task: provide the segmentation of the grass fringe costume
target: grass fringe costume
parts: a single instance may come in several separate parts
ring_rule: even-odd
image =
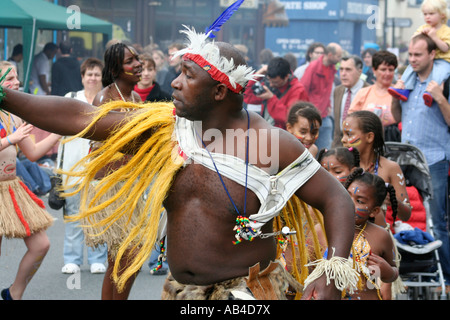
[[[69,196],[81,191],[81,200],[80,213],[69,218],[75,220],[88,221],[90,225],[82,226],[100,230],[99,235],[105,232],[121,219],[131,220],[141,197],[148,191],[144,207],[137,218],[137,223],[119,246],[112,277],[121,291],[128,278],[137,272],[148,258],[158,238],[158,232],[163,205],[176,173],[185,163],[174,136],[175,117],[173,104],[166,103],[135,104],[130,102],[115,101],[102,105],[91,124],[82,132],[70,139],[83,136],[102,118],[111,111],[122,108],[139,110],[123,122],[123,126],[114,130],[102,146],[84,158],[68,172],[61,172],[67,175],[78,178],[75,183],[65,186],[65,190],[75,187],[75,191],[65,194]],[[323,225],[321,215],[316,211],[316,219],[311,218],[307,205],[294,196],[274,221],[275,231],[281,231],[282,225],[296,231],[296,237],[291,236],[290,244],[297,243],[292,249],[293,261],[293,276],[302,285],[309,274],[307,263],[313,261],[311,257],[320,257],[322,253],[314,229],[314,224],[318,221]],[[126,164],[97,182],[94,187],[95,195],[88,197],[95,175],[108,162],[120,159],[126,155],[122,152],[131,148],[137,151]],[[119,278],[118,261],[129,248],[135,259]],[[96,214],[108,207],[114,208],[111,215],[100,220],[96,219]],[[144,133],[149,131],[154,134],[137,149],[136,141]],[[106,198],[105,196],[111,188],[117,188],[117,193]],[[281,247],[278,251],[278,257],[283,253]]]
[[[118,263],[114,265],[113,278],[117,283],[119,289],[123,289],[126,280],[138,271],[151,252],[156,240],[160,217],[163,210],[163,204],[176,172],[183,166],[183,160],[176,152],[176,144],[172,138],[175,120],[173,114],[173,105],[168,103],[146,104],[135,104],[127,102],[115,101],[106,104],[99,108],[98,113],[92,123],[83,131],[68,140],[83,136],[99,120],[111,111],[119,108],[142,109],[129,118],[120,129],[114,131],[109,138],[97,149],[91,153],[74,166],[71,171],[62,173],[79,179],[73,184],[65,186],[65,190],[75,187],[74,191],[66,194],[68,196],[81,192],[80,214],[69,218],[73,220],[90,221],[89,227],[102,230],[99,235],[105,232],[122,218],[129,224],[141,198],[149,190],[144,207],[134,226],[118,248],[116,259],[117,263],[129,248],[134,260],[130,267],[123,272],[122,276],[118,278]],[[99,180],[93,187],[95,195],[88,199],[96,173],[108,162],[121,159],[126,155],[122,152],[135,145],[136,138],[148,130],[154,130],[153,136],[144,142],[126,164]],[[113,206],[113,214],[96,222],[96,213]],[[106,197],[112,188],[117,188],[117,193]]]
[[[0,181],[0,235],[9,238],[25,238],[30,236],[35,233],[45,230],[53,224],[54,218],[46,211],[43,201],[30,191],[20,178],[10,180]]]
[[[34,193],[30,191],[18,176],[13,179],[0,181],[0,237],[13,238],[25,238],[30,236],[35,233],[45,230],[53,224],[54,218],[45,210],[45,206],[42,200],[37,197]],[[15,131],[16,127],[13,119],[11,115],[0,108],[0,112],[3,112],[10,123],[5,123],[5,128],[2,123],[3,119],[0,123],[0,139],[6,137],[8,140],[8,135]],[[7,75],[13,68],[8,68],[2,76],[0,69],[0,105],[5,95],[2,85]],[[0,151],[4,153],[10,152],[12,159],[16,158],[17,148],[14,144],[14,146],[9,146]],[[14,147],[14,151],[6,150]]]
[[[137,225],[138,215],[133,213],[130,217],[124,215],[114,222],[110,224],[107,228],[99,226],[99,222],[114,214],[114,212],[117,208],[118,202],[115,202],[102,210],[91,216],[90,219],[84,219],[79,222],[84,226],[85,244],[93,249],[105,244],[108,248],[108,255],[114,259],[117,255],[118,250],[123,240],[132,230],[133,226]],[[100,198],[95,201],[95,204],[100,204],[109,199],[120,191],[122,183],[118,183],[110,189]],[[90,190],[88,194],[87,203],[91,203],[92,200],[96,193],[95,188],[97,181],[91,182]],[[144,208],[144,202],[141,197],[136,206],[136,212],[141,212]]]

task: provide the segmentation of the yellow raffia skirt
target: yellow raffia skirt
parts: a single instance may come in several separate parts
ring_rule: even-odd
[[[24,238],[28,237],[34,233],[45,230],[53,224],[54,219],[45,209],[44,202],[31,192],[23,182],[18,178],[12,180],[0,181],[0,236],[8,238]]]
[[[184,161],[178,153],[177,143],[174,139],[174,107],[172,103],[159,103],[137,104],[126,102],[114,101],[106,104],[96,110],[91,123],[75,137],[88,137],[87,133],[95,124],[110,112],[120,109],[139,111],[123,121],[122,125],[113,130],[109,138],[101,143],[100,147],[92,152],[67,172],[60,172],[78,181],[64,187],[66,197],[80,192],[80,210],[78,215],[70,216],[68,221],[79,221],[86,227],[100,228],[102,234],[106,234],[107,229],[114,228],[118,221],[122,219],[127,223],[127,233],[122,236],[118,245],[112,277],[121,292],[129,277],[134,275],[148,259],[157,241],[160,217],[163,211],[163,203],[168,193],[176,172],[183,166]],[[107,163],[123,160],[126,156],[123,152],[129,149],[136,149],[132,157],[121,167],[113,171],[97,182],[92,193],[92,182]],[[127,270],[120,270],[119,264],[122,256],[133,254],[133,260]],[[139,141],[140,136],[149,131],[153,133],[146,141]],[[100,213],[109,207],[113,208],[109,214]],[[142,201],[144,208],[139,209]],[[69,192],[70,188],[75,188],[73,192]],[[139,142],[138,149],[134,146]],[[117,192],[111,191],[117,187]]]
[[[117,201],[113,202],[108,206],[92,215],[81,219],[80,222],[84,232],[86,245],[92,247],[97,247],[106,244],[108,248],[108,252],[111,257],[115,258],[121,245],[133,229],[138,223],[139,214],[144,210],[144,201],[138,201],[135,211],[135,214],[129,216],[121,216],[107,224],[102,224],[103,221],[109,217],[114,216],[115,211],[122,205]],[[98,199],[94,200],[96,181],[90,183],[91,184],[88,195],[87,201],[93,205],[100,204],[112,198],[122,188],[123,184],[119,183],[110,188],[109,190]],[[133,246],[137,243],[133,242],[129,246]]]

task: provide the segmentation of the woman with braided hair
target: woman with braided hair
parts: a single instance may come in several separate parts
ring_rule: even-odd
[[[136,51],[131,47],[119,42],[109,47],[104,54],[104,61],[105,65],[102,76],[102,83],[104,87],[97,95],[93,101],[93,105],[102,108],[104,104],[113,101],[118,101],[138,103],[142,101],[138,93],[133,90],[137,83],[141,80],[142,68],[142,64],[139,59]],[[135,278],[137,273],[130,277],[123,289],[119,291],[111,276],[117,255],[117,251],[120,243],[128,234],[136,222],[136,217],[134,214],[129,220],[125,219],[119,219],[113,223],[109,228],[103,228],[94,225],[84,229],[86,238],[86,244],[95,247],[104,243],[108,246],[108,266],[105,275],[102,288],[102,300],[126,300],[128,297]],[[128,154],[119,159],[108,162],[99,171],[96,175],[90,195],[91,200],[99,202],[110,198],[122,186],[119,182],[109,190],[104,196],[96,200],[93,191],[99,180],[108,176],[113,172],[120,168],[129,161],[130,157]],[[116,206],[110,205],[93,217],[94,221],[99,221],[111,215]],[[120,261],[120,268],[122,272],[127,269],[133,257],[128,251]],[[92,151],[100,147],[101,143],[91,143]],[[137,211],[142,210],[142,202],[140,202]],[[90,221],[84,221],[87,226]],[[125,111],[123,110],[117,109],[117,111]]]

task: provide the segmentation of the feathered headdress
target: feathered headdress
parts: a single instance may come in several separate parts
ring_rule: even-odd
[[[224,84],[232,91],[239,94],[245,87],[248,81],[256,78],[253,68],[242,65],[235,66],[233,58],[229,60],[221,55],[219,48],[215,43],[207,41],[209,37],[216,37],[211,33],[219,31],[221,26],[227,21],[245,0],[238,0],[224,11],[221,15],[211,26],[207,28],[205,33],[197,33],[194,28],[191,29],[184,25],[185,29],[179,32],[186,34],[188,42],[186,48],[175,53],[174,57],[182,55],[184,59],[192,61],[208,72],[213,79]]]
[[[234,13],[234,12],[238,10],[241,5],[245,0],[238,0],[227,8],[213,23],[213,24],[206,28],[204,33],[209,35],[209,37],[213,38],[216,36],[211,32],[216,32],[220,31],[221,28],[224,23],[229,20]]]

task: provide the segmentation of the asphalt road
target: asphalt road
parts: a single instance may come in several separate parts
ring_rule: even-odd
[[[55,211],[47,206],[49,211],[56,219],[54,225],[47,230],[47,234],[50,240],[51,246],[49,251],[40,268],[29,284],[23,296],[23,300],[100,300],[101,296],[101,288],[104,274],[90,274],[90,267],[87,263],[85,253],[85,261],[81,268],[81,272],[75,275],[71,275],[60,273],[64,263],[63,258],[64,225],[62,213],[62,210]],[[0,290],[11,285],[14,280],[20,261],[26,251],[26,247],[23,240],[17,239],[3,239],[2,244],[0,260]],[[150,275],[148,266],[145,263],[136,279],[128,300],[160,300],[162,288],[166,276],[161,276]],[[47,198],[43,197],[43,201],[47,204]]]

